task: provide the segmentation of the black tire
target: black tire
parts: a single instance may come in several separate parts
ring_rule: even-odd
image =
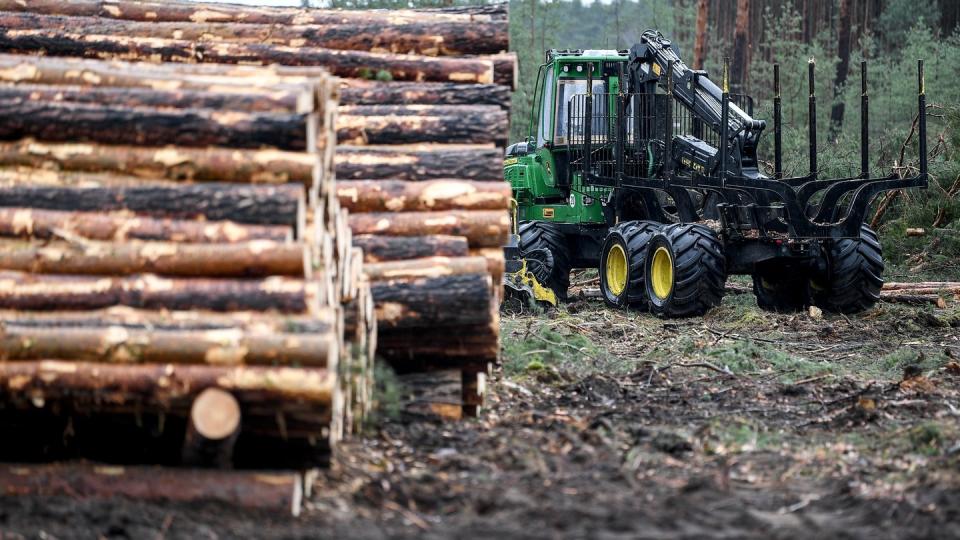
[[[646,282],[644,277],[647,248],[649,241],[661,228],[661,224],[648,221],[627,221],[619,224],[610,230],[606,238],[602,249],[599,270],[601,292],[606,303],[611,306],[621,308],[628,307],[647,308]],[[611,252],[618,247],[623,251],[629,266],[629,271],[622,286],[611,283],[612,276],[607,272]]]
[[[550,287],[554,292],[559,300],[566,300],[569,287],[569,276],[571,268],[570,253],[566,236],[561,232],[556,224],[539,221],[520,222],[519,231],[520,240],[519,245],[521,253],[535,249],[548,249],[553,256],[554,265],[550,276],[543,285]]]
[[[808,286],[810,273],[802,269],[780,265],[778,266],[757,267],[752,275],[753,281],[753,290],[755,294],[758,307],[764,310],[782,313],[791,313],[801,311],[811,304],[811,299]]]
[[[883,283],[882,275],[884,268],[881,246],[877,234],[864,223],[859,239],[844,239],[835,241],[826,248],[827,264],[827,273],[823,276],[818,276],[811,280],[811,288],[815,305],[831,312],[849,314],[861,312],[873,307],[880,300],[880,293]]]
[[[696,224],[674,224],[663,227],[662,231],[651,238],[645,260],[645,279],[650,311],[659,317],[684,317],[700,315],[721,303],[727,275],[723,246],[716,233],[704,225]],[[661,248],[669,257],[668,263],[672,269],[668,278],[669,288],[663,287],[658,288],[653,282],[657,279],[651,267],[663,260],[663,254],[657,255]],[[655,272],[660,276],[664,272]]]

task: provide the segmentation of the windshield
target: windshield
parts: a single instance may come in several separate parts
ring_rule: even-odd
[[[574,96],[587,93],[587,79],[568,79],[559,81],[556,115],[556,127],[554,137],[555,144],[566,144],[571,135],[570,130],[568,112],[568,105]],[[607,121],[606,101],[604,91],[604,81],[595,79],[592,86],[593,92],[596,96],[593,103],[593,130],[594,134],[606,133]],[[583,129],[581,127],[574,126],[574,129]]]

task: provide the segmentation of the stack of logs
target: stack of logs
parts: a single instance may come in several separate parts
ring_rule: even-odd
[[[250,64],[270,64],[275,75],[291,86],[324,70],[342,78],[339,113],[331,119],[339,145],[334,157],[331,144],[322,149],[333,162],[340,187],[338,197],[326,197],[334,183],[326,183],[310,197],[323,209],[324,223],[354,230],[355,245],[366,248],[380,332],[380,353],[401,371],[453,368],[466,383],[447,409],[475,412],[481,400],[482,374],[499,353],[497,307],[504,262],[500,247],[507,238],[509,193],[502,181],[502,147],[507,137],[510,94],[516,83],[516,56],[508,51],[507,4],[465,8],[374,11],[319,10],[131,0],[0,0],[0,51],[66,57],[141,61],[134,71],[146,76],[153,71],[150,62],[176,63],[198,80],[226,73],[244,77]],[[289,128],[264,121],[248,106],[229,116],[229,123],[247,125],[273,140]],[[164,123],[165,136],[190,139],[195,130],[192,117]],[[351,253],[349,237],[337,233],[334,249],[341,257]],[[143,137],[134,126],[116,138]],[[348,331],[357,329],[348,309],[345,323]],[[111,98],[102,94],[88,99],[98,103]],[[162,81],[154,79],[149,88],[164,88]],[[102,74],[93,71],[85,78],[101,80]],[[66,92],[70,99],[83,100],[76,92]],[[72,135],[58,132],[47,136],[67,138]],[[16,66],[0,66],[9,73]],[[352,212],[347,219],[339,208]]]
[[[12,444],[2,444],[2,459],[22,460],[80,455],[114,463],[150,463],[258,467],[323,462],[344,432],[362,420],[367,403],[374,321],[369,289],[361,274],[362,254],[351,247],[345,218],[332,200],[334,129],[339,81],[317,70],[311,77],[285,75],[259,67],[161,65],[5,55],[0,58],[0,423]],[[346,303],[353,323],[349,331],[343,326]]]

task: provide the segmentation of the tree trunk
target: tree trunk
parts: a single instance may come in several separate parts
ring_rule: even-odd
[[[207,388],[195,398],[190,410],[189,420],[182,453],[182,460],[184,464],[195,466],[212,466],[223,469],[231,468],[233,457],[233,449],[239,433],[241,420],[240,406],[236,399],[229,393],[216,388]]]
[[[247,225],[226,221],[194,221],[167,219],[158,219],[120,214],[42,210],[27,208],[0,208],[0,236],[26,238],[49,239],[62,238],[64,233],[94,240],[121,242],[132,240],[151,240],[199,244],[248,242],[259,240],[278,242],[290,242],[293,236],[291,227],[276,225]]]
[[[502,279],[505,272],[505,256],[503,248],[474,248],[469,250],[469,255],[475,257],[484,257],[487,262],[487,270],[491,275],[496,290],[501,290]]]
[[[483,181],[502,181],[502,151],[496,148],[485,146],[463,147],[455,145],[420,145],[409,148],[385,146],[377,147],[362,147],[338,145],[335,157],[336,175],[338,179],[376,179],[421,180],[455,178]]]
[[[397,144],[420,143],[477,143],[502,142],[508,134],[508,118],[506,112],[497,107],[486,106],[383,105],[379,106],[346,106],[339,109],[336,124],[337,141],[342,144]]]
[[[450,235],[467,237],[470,247],[499,247],[504,245],[508,238],[510,227],[509,214],[505,211],[474,211],[374,213],[353,214],[349,216],[350,227],[354,234],[373,234],[393,236]]]
[[[170,276],[225,277],[261,277],[280,275],[309,278],[311,270],[307,247],[301,243],[279,243],[261,240],[241,243],[193,244],[170,242],[134,242],[120,243],[89,241],[69,241],[27,242],[16,240],[0,240],[0,269],[47,274],[103,275],[111,276],[146,273]]]
[[[240,88],[224,91],[194,90],[173,90],[144,88],[62,85],[21,84],[12,86],[0,86],[0,102],[72,103],[99,106],[113,109],[148,108],[167,110],[190,109],[210,109],[221,112],[229,111],[251,113],[307,114],[315,111],[315,96],[307,90],[299,91],[280,89],[269,92],[254,88],[247,88],[240,94]]]
[[[371,283],[399,279],[433,278],[451,275],[480,274],[487,272],[487,262],[484,257],[430,257],[406,260],[364,264],[363,273]]]
[[[462,381],[460,371],[455,369],[446,370],[423,373],[408,373],[397,377],[399,383],[401,418],[407,421],[417,421],[430,420],[453,421],[462,419]]]
[[[697,9],[696,32],[693,61],[693,69],[698,70],[704,69],[704,63],[706,56],[706,50],[708,38],[708,21],[709,11],[708,0],[698,0]]]
[[[222,42],[257,43],[294,47],[319,47],[332,49],[436,56],[494,54],[505,51],[509,44],[507,25],[502,23],[467,21],[432,21],[427,18],[418,21],[396,22],[371,21],[364,23],[314,25],[281,25],[238,23],[196,22],[144,22],[88,17],[70,17],[24,13],[0,13],[0,27],[15,29],[40,29],[67,33],[76,28],[82,28],[88,35],[111,35],[218,43]]]
[[[516,91],[519,78],[519,72],[517,56],[516,52],[508,52],[479,58],[488,58],[492,60],[494,72],[493,77],[493,83],[507,87],[512,90]]]
[[[841,95],[847,80],[847,76],[850,68],[851,42],[851,25],[850,0],[840,0],[840,7],[837,32],[838,38],[837,48],[839,60],[834,83],[834,101],[831,111],[830,140],[836,142],[842,130],[845,106]]]
[[[201,217],[213,221],[227,220],[250,224],[294,226],[298,232],[302,231],[305,218],[305,198],[302,187],[297,185],[259,186],[209,183],[178,185],[152,185],[121,187],[62,187],[26,186],[0,187],[0,207],[29,207],[42,209],[95,212],[127,211],[156,217],[185,218]]]
[[[468,255],[468,245],[466,237],[442,235],[402,237],[395,237],[365,234],[367,235],[354,235],[352,239],[354,245],[363,249],[364,263],[373,263],[391,261],[399,261],[418,258],[438,256],[445,257],[460,257]]]
[[[0,0],[0,10],[18,12],[28,12],[52,15],[83,16],[92,16],[123,20],[152,22],[238,23],[287,25],[310,24],[339,24],[375,22],[414,22],[428,20],[434,21],[475,22],[505,21],[507,16],[507,5],[481,6],[469,6],[445,8],[388,10],[351,10],[329,9],[277,8],[216,3],[170,2],[143,2],[136,0],[32,0],[28,3],[17,0]]]
[[[366,181],[341,181],[336,184],[340,206],[354,213],[371,212],[440,211],[453,210],[508,210],[512,194],[510,185],[505,182],[480,182],[453,180],[439,180],[420,182],[412,182],[385,180],[368,180]]]
[[[308,334],[254,333],[235,328],[210,330],[173,330],[139,329],[127,327],[40,327],[32,324],[21,326],[12,321],[7,323],[0,334],[0,359],[7,361],[55,359],[77,361],[107,362],[113,364],[140,364],[159,363],[182,364],[207,364],[221,366],[248,365],[285,365],[321,367],[332,367],[336,365],[339,337],[332,331],[326,334]]]
[[[155,146],[167,144],[190,147],[220,146],[247,149],[274,148],[284,150],[308,150],[316,147],[316,117],[308,114],[261,114],[197,109],[177,110],[166,110],[57,102],[40,102],[27,99],[18,101],[0,101],[0,113],[6,120],[0,124],[0,140],[14,140],[29,137],[51,142],[92,142],[108,144],[128,144]]]
[[[324,67],[335,76],[370,79],[386,74],[393,80],[408,81],[429,81],[490,84],[494,82],[494,62],[500,65],[497,84],[507,84],[505,71],[515,66],[508,57],[492,60],[488,57],[433,57],[337,50],[309,47],[291,47],[251,43],[233,43],[229,42],[199,43],[183,40],[78,34],[45,30],[12,30],[0,29],[0,51],[61,57],[105,58],[159,62],[279,65]]]
[[[748,70],[748,48],[750,44],[748,33],[750,20],[750,0],[737,0],[737,8],[736,25],[734,37],[734,50],[731,71],[731,82],[734,87],[734,91],[738,93],[745,93]]]
[[[0,142],[0,162],[7,166],[17,166],[66,171],[117,173],[141,178],[177,181],[258,183],[281,184],[291,182],[311,186],[320,183],[317,155],[299,152],[286,152],[274,150],[238,151],[224,148],[143,147],[123,145],[112,146],[88,144],[49,144],[25,140],[13,142]]]
[[[509,110],[511,97],[509,88],[499,85],[462,85],[450,83],[428,83],[380,82],[352,79],[344,80],[340,95],[340,104],[345,105],[406,105],[411,104],[434,105],[495,105]]]
[[[320,306],[320,292],[317,284],[299,279],[272,277],[261,280],[241,279],[167,279],[149,275],[117,277],[50,275],[37,275],[14,272],[0,272],[0,309],[33,310],[88,310],[120,306],[148,309],[191,310],[204,310],[227,312],[244,310],[257,311],[275,310],[284,313],[316,313]]]
[[[299,473],[283,473],[252,471],[224,471],[137,466],[111,466],[59,463],[44,465],[0,464],[0,492],[25,496],[43,497],[58,496],[76,499],[109,499],[120,497],[165,503],[193,504],[215,502],[249,510],[272,511],[298,516],[302,509],[303,489]]]
[[[371,283],[371,290],[376,306],[377,320],[380,332],[394,328],[416,328],[451,327],[486,324],[491,320],[490,297],[491,277],[485,273],[479,274],[451,275],[443,277],[385,281]]]
[[[377,337],[377,354],[399,369],[416,371],[440,367],[465,367],[474,363],[496,362],[499,354],[498,328],[489,324],[481,324],[450,328],[444,328],[442,333],[433,334],[430,340],[424,340],[422,330],[415,328],[381,329]]]

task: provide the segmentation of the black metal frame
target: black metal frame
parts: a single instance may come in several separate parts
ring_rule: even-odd
[[[616,117],[596,122],[592,86],[592,70],[588,71],[587,94],[575,96],[567,108],[572,169],[580,172],[584,186],[613,188],[614,200],[618,190],[640,191],[650,220],[690,222],[701,221],[705,218],[698,212],[691,191],[716,194],[722,202],[716,204],[722,228],[729,237],[736,238],[749,229],[758,231],[760,237],[817,238],[857,238],[871,200],[882,191],[927,186],[927,145],[923,60],[918,60],[919,145],[920,167],[918,175],[905,179],[895,174],[871,178],[869,169],[867,72],[865,61],[861,65],[861,173],[853,178],[818,179],[816,123],[816,102],[813,61],[808,65],[809,173],[802,177],[782,178],[782,129],[779,66],[774,65],[774,179],[730,174],[729,158],[738,156],[735,137],[728,132],[731,96],[728,90],[727,62],[724,66],[721,119],[719,127],[719,141],[727,141],[717,154],[719,163],[703,173],[677,174],[674,153],[674,128],[673,61],[668,65],[663,94],[608,94],[616,103]],[[669,195],[675,203],[676,214],[669,213],[656,195],[658,191]],[[662,159],[656,160],[651,149],[652,144],[660,145]],[[823,191],[820,205],[811,204],[811,198]],[[645,164],[648,173],[656,168],[659,174],[640,174]],[[604,125],[607,133],[597,134],[593,129]],[[576,124],[583,129],[578,137],[573,132]],[[610,116],[606,105],[602,114]]]

